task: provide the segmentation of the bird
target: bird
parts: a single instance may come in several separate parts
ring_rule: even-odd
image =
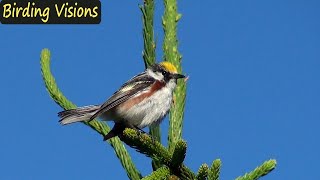
[[[177,84],[178,79],[186,78],[184,74],[179,74],[177,68],[171,63],[167,61],[164,61],[157,64],[153,64],[140,73],[133,77],[122,85],[117,91],[102,104],[98,105],[91,105],[63,111],[58,113],[60,124],[65,125],[77,122],[90,121],[96,118],[105,121],[112,121],[115,123],[113,128],[108,134],[103,137],[105,141],[120,134],[126,127],[138,130],[145,132],[141,129],[154,124],[159,124],[165,117],[168,113],[174,101],[173,94]]]

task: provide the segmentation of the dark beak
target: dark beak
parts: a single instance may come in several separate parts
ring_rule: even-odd
[[[181,74],[174,74],[171,76],[175,79],[185,78],[185,76]]]

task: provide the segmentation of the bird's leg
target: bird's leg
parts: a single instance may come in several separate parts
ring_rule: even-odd
[[[154,137],[150,134],[146,132],[140,128],[138,126],[121,122],[123,123],[115,123],[115,124],[111,131],[107,132],[109,133],[105,135],[103,139],[105,141],[109,140],[109,139],[117,136],[121,139],[122,138],[122,134],[125,129],[125,128],[129,128],[133,129],[137,131],[139,136],[141,136],[142,133],[151,137],[153,145],[156,141],[157,141],[155,137]]]
[[[139,127],[129,123],[125,123],[125,127],[133,129],[137,131],[140,137],[141,132],[146,133],[144,131],[139,128]]]
[[[137,126],[135,127],[138,131],[139,129],[139,132],[143,132],[142,133],[147,135],[151,137],[150,138],[152,139],[153,145],[156,141],[156,138],[150,134],[144,131],[138,127]]]
[[[143,130],[137,126],[134,126],[135,129],[145,134],[149,134],[147,133]]]
[[[156,139],[155,141],[155,138],[148,133],[143,130],[137,126],[134,126],[134,130],[135,129],[140,133],[142,133],[146,135],[150,136],[150,138],[151,138],[153,143],[155,143]]]
[[[135,125],[131,125],[133,130],[134,129],[137,131],[139,136],[141,136],[142,133],[145,134],[147,133],[145,132],[137,126]]]
[[[149,136],[152,140],[152,142],[154,145],[156,141],[157,141],[155,137],[148,133],[143,130],[137,126],[133,126],[135,127],[132,129],[136,129],[140,136],[141,132],[142,133]]]

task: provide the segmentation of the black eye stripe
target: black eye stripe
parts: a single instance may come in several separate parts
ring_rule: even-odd
[[[152,70],[154,73],[159,72],[164,76],[167,77],[170,73],[165,70],[164,67],[160,66],[162,65],[155,64],[152,66]]]
[[[164,75],[165,76],[169,74],[165,71],[163,70],[161,71],[162,75]]]

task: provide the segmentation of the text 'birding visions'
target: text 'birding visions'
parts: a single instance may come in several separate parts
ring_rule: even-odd
[[[98,0],[36,0],[32,1],[24,0],[2,0],[0,3],[0,22],[3,24],[99,24],[101,21],[101,2]]]

